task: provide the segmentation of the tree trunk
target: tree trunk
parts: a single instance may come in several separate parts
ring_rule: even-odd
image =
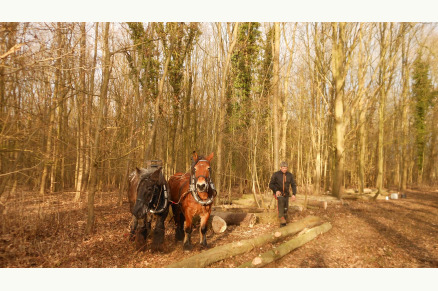
[[[178,262],[165,266],[168,268],[200,268],[205,267],[215,262],[222,260],[244,253],[268,243],[273,243],[278,241],[285,237],[296,234],[305,228],[309,228],[322,223],[320,218],[313,216],[309,216],[301,220],[290,224],[286,226],[264,235],[259,236],[254,238],[236,242],[234,242],[211,249]]]
[[[344,92],[345,70],[344,64],[345,52],[344,48],[345,32],[345,23],[332,23],[332,42],[333,46],[332,51],[332,65],[334,92],[334,111],[335,131],[334,135],[335,153],[335,166],[333,178],[332,193],[335,197],[340,198],[343,193],[344,171],[344,144],[345,138],[344,103]]]
[[[103,128],[103,122],[104,116],[109,83],[111,68],[111,59],[109,48],[109,29],[110,23],[106,22],[104,27],[103,44],[104,55],[103,64],[103,75],[98,113],[97,125],[94,138],[93,151],[93,161],[91,167],[88,201],[88,212],[86,230],[86,234],[89,235],[94,229],[95,216],[94,213],[94,203],[98,180],[97,174],[99,165],[100,153],[100,146],[101,132]]]
[[[54,162],[53,158],[55,156],[52,150],[53,144],[52,138],[55,119],[56,109],[58,106],[60,91],[61,69],[61,47],[62,49],[61,23],[58,23],[56,32],[57,36],[57,47],[58,45],[57,55],[55,77],[55,86],[54,91],[52,96],[52,100],[49,105],[49,115],[50,115],[48,128],[47,141],[45,153],[45,159],[43,171],[41,181],[39,193],[43,196],[46,190],[46,186],[47,178],[49,174],[49,166],[52,173],[52,170]]]
[[[97,49],[99,33],[99,24],[100,23],[96,22],[95,27],[94,50],[93,58],[93,62],[91,71],[90,82],[89,80],[90,86],[89,93],[87,103],[87,116],[89,117],[85,125],[85,137],[84,135],[85,140],[88,145],[84,150],[85,154],[84,159],[85,159],[84,172],[84,177],[83,181],[82,190],[87,189],[89,184],[90,178],[90,174],[92,154],[91,146],[91,120],[92,122],[91,116],[93,116],[93,109],[94,87],[94,83],[97,60]]]
[[[258,256],[251,261],[249,261],[239,266],[239,268],[247,268],[262,267],[272,262],[281,258],[295,249],[301,246],[317,237],[318,235],[326,232],[332,228],[331,223],[327,222],[317,227],[315,227],[294,238],[274,249],[264,253]]]
[[[168,72],[168,69],[171,55],[170,52],[165,62],[164,68],[163,71],[163,75],[160,81],[158,89],[158,94],[155,101],[154,110],[154,120],[146,148],[145,160],[150,159],[151,159],[154,152],[152,148],[153,143],[156,142],[156,135],[158,123],[160,116],[160,107],[163,96],[163,92],[165,80]]]
[[[273,66],[273,113],[273,142],[274,146],[273,153],[273,165],[275,170],[279,169],[279,155],[280,129],[281,126],[279,117],[280,113],[279,106],[280,108],[280,89],[279,91],[280,67],[279,55],[280,49],[280,25],[277,21],[274,25],[274,43]]]
[[[401,95],[402,103],[401,127],[402,133],[401,158],[401,178],[399,190],[402,192],[405,192],[407,187],[408,161],[407,149],[408,143],[408,121],[407,119],[409,107],[408,103],[407,98],[409,87],[410,78],[408,61],[409,49],[409,40],[407,43],[404,37],[402,43],[402,91]]]
[[[223,65],[221,80],[221,91],[220,95],[219,108],[219,116],[218,125],[216,153],[217,157],[217,167],[215,180],[217,184],[217,195],[219,199],[221,199],[222,183],[222,178],[220,175],[224,175],[222,167],[223,163],[223,142],[225,126],[226,102],[226,97],[227,77],[233,50],[237,41],[237,35],[239,23],[235,23],[233,33],[233,39],[228,48],[225,62]],[[218,28],[220,34],[220,24]],[[222,36],[219,37],[222,39]]]
[[[85,154],[84,149],[84,131],[83,112],[85,97],[86,88],[85,71],[85,64],[86,42],[86,32],[85,21],[81,25],[81,48],[79,64],[80,68],[80,76],[79,74],[81,92],[78,95],[77,101],[78,119],[78,139],[77,152],[78,156],[77,163],[77,181],[75,186],[76,192],[74,199],[75,203],[79,200],[81,195],[83,175],[84,169],[84,158]]]
[[[387,23],[382,23],[380,30],[380,55],[379,80],[380,89],[379,96],[379,100],[378,115],[379,119],[378,130],[378,145],[377,152],[378,156],[377,165],[377,169],[378,173],[376,182],[376,186],[378,190],[376,197],[382,193],[383,187],[383,177],[384,157],[383,153],[384,149],[384,118],[386,99],[386,91],[385,84],[387,76],[387,70],[385,58],[387,57],[387,50],[386,33]]]

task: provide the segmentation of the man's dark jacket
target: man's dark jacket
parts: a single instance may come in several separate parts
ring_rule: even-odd
[[[289,173],[291,172],[286,172],[285,174],[280,170],[279,170],[272,175],[271,180],[269,184],[269,188],[273,191],[275,196],[276,191],[280,191],[284,197],[289,197],[290,195],[289,189],[292,185],[292,189],[293,195],[296,195],[296,185],[293,174]],[[284,193],[283,190],[283,184],[284,174],[286,177],[284,184]]]

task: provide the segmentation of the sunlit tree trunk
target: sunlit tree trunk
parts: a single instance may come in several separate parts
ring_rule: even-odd
[[[57,55],[55,77],[55,85],[53,94],[48,108],[50,117],[47,132],[47,140],[45,152],[45,160],[41,180],[39,194],[44,195],[46,188],[47,178],[49,174],[49,170],[53,168],[54,159],[53,146],[53,131],[55,120],[56,109],[58,106],[58,100],[60,93],[61,67],[61,48],[62,38],[61,23],[58,23],[56,33],[57,51]]]
[[[91,167],[88,200],[88,212],[86,230],[86,234],[90,234],[94,229],[95,218],[94,209],[95,194],[97,190],[98,177],[97,177],[100,155],[100,143],[103,126],[103,122],[105,111],[108,88],[111,70],[111,58],[109,48],[109,31],[110,23],[106,22],[104,26],[103,39],[103,53],[104,53],[102,66],[103,66],[102,84],[100,92],[100,101],[98,109],[98,116],[92,152],[93,152],[93,158]]]
[[[345,134],[344,111],[344,92],[345,70],[344,64],[345,50],[344,46],[345,36],[345,23],[332,23],[332,71],[333,75],[334,97],[334,133],[335,157],[335,165],[332,188],[332,194],[336,197],[340,198],[343,193],[344,169],[344,150]]]
[[[81,195],[82,185],[84,166],[84,132],[83,111],[85,99],[86,86],[85,73],[85,64],[86,42],[86,29],[84,21],[81,25],[81,48],[79,62],[79,75],[81,92],[78,93],[77,99],[78,121],[78,138],[77,153],[78,157],[77,162],[77,176],[75,188],[76,192],[74,199],[74,201],[78,201]]]
[[[409,41],[407,42],[405,36],[402,41],[402,57],[401,55],[402,63],[402,87],[401,100],[402,104],[401,109],[402,109],[401,120],[401,128],[402,134],[401,141],[401,178],[399,190],[403,192],[407,190],[408,166],[408,153],[407,149],[408,143],[408,114],[409,106],[407,100],[407,96],[408,94],[410,77],[409,70],[408,58],[409,52]]]
[[[280,161],[279,160],[279,154],[280,130],[281,126],[280,121],[280,109],[279,111],[280,103],[280,92],[279,88],[280,72],[280,60],[279,56],[280,48],[280,25],[277,21],[274,25],[274,42],[273,65],[273,86],[272,90],[273,96],[273,142],[274,146],[273,153],[273,163],[274,169],[278,169]]]
[[[84,170],[84,177],[83,181],[82,190],[83,191],[88,188],[88,186],[90,179],[90,174],[92,154],[91,143],[92,142],[91,135],[91,124],[92,120],[91,117],[93,113],[93,105],[95,81],[95,76],[97,61],[97,49],[99,33],[99,24],[97,21],[95,25],[94,50],[92,67],[91,70],[91,74],[89,82],[90,86],[89,92],[87,100],[87,109],[86,113],[88,118],[85,124],[85,137],[84,135],[86,147],[84,150],[85,154],[84,157],[85,161]]]
[[[223,163],[223,149],[224,145],[223,144],[225,125],[226,101],[226,95],[227,81],[228,71],[230,66],[231,58],[235,45],[237,41],[237,35],[239,23],[234,23],[233,36],[227,51],[225,62],[223,63],[221,79],[221,86],[219,113],[217,132],[217,144],[216,148],[217,160],[217,165],[216,176],[215,180],[217,184],[217,194],[219,198],[222,190],[222,181],[224,181],[220,175],[223,175],[225,171],[224,171],[222,167]],[[218,24],[218,32],[221,33],[221,24]],[[219,37],[222,39],[222,36]],[[222,53],[225,55],[225,52]]]
[[[160,107],[163,97],[163,92],[166,76],[167,78],[168,69],[170,61],[171,55],[169,54],[166,59],[164,65],[163,74],[160,81],[158,89],[158,94],[155,101],[154,108],[154,121],[151,128],[150,133],[149,140],[148,138],[146,149],[145,159],[152,159],[152,155],[156,152],[153,149],[153,145],[156,141],[156,135],[160,117]]]

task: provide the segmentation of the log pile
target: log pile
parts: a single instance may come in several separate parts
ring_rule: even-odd
[[[292,235],[296,234],[306,228],[311,228],[322,223],[322,221],[319,217],[309,216],[301,220],[290,224],[286,226],[264,235],[259,236],[254,238],[231,243],[219,246],[187,258],[179,262],[178,262],[165,266],[169,268],[198,268],[205,267],[213,263],[244,253],[268,243],[273,243]]]
[[[332,228],[331,224],[327,222],[319,226],[313,228],[306,231],[294,238],[274,249],[264,253],[256,257],[252,260],[245,263],[239,266],[239,268],[247,268],[262,267],[284,256],[289,253],[293,250],[301,246],[317,237],[318,235],[326,232]]]

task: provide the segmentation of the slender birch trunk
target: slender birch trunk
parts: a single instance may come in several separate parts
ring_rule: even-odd
[[[78,139],[77,152],[78,156],[77,163],[77,181],[75,186],[76,190],[74,201],[76,202],[80,199],[82,187],[82,183],[84,170],[84,137],[83,106],[85,99],[86,86],[85,79],[85,63],[86,41],[86,34],[85,21],[81,25],[81,49],[79,63],[80,77],[79,75],[80,83],[80,87],[82,91],[78,95],[77,101],[78,119]]]
[[[88,212],[86,230],[86,235],[90,234],[94,229],[95,216],[94,211],[94,202],[97,189],[98,179],[97,175],[100,161],[100,146],[101,132],[103,128],[103,120],[104,118],[108,88],[111,70],[111,57],[109,49],[109,31],[110,23],[106,22],[104,26],[103,43],[104,56],[103,57],[103,75],[98,113],[97,125],[94,137],[93,150],[92,148],[93,156],[93,161],[91,167],[88,201]]]
[[[273,141],[274,147],[273,156],[274,162],[273,160],[274,169],[279,169],[279,155],[280,129],[281,126],[279,117],[280,115],[279,106],[280,108],[280,92],[279,88],[280,70],[279,72],[280,66],[279,58],[280,46],[280,25],[277,21],[274,25],[274,42],[273,65],[273,113]]]
[[[222,180],[220,175],[224,174],[222,169],[223,159],[223,142],[225,126],[226,100],[226,90],[227,84],[226,84],[228,72],[229,67],[233,50],[237,41],[237,35],[239,23],[235,23],[233,33],[233,37],[228,49],[225,62],[223,65],[221,80],[221,85],[220,104],[219,109],[218,132],[217,145],[216,149],[217,161],[217,166],[216,177],[215,179],[217,183],[217,194],[219,198],[222,190]],[[220,34],[221,27],[218,23],[218,30]]]

